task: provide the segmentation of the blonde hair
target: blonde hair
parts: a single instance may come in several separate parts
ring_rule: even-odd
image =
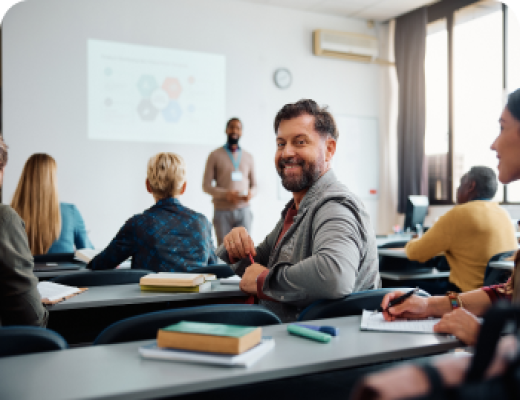
[[[50,155],[39,153],[31,156],[25,164],[12,201],[11,206],[20,216],[24,220],[30,248],[33,255],[39,255],[47,253],[53,242],[58,239],[61,231],[61,219],[57,188],[56,172],[57,168],[55,161]]]
[[[147,178],[153,193],[157,198],[162,199],[175,196],[180,194],[186,179],[186,165],[182,157],[173,153],[161,152],[150,158],[147,168]]]

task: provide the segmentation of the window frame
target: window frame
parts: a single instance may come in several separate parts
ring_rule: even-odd
[[[428,15],[428,24],[432,24],[442,19],[446,20],[448,43],[447,42],[448,75],[448,164],[446,169],[447,173],[447,200],[439,200],[430,198],[430,205],[454,205],[453,194],[454,194],[453,169],[454,125],[454,100],[453,81],[454,71],[453,36],[455,21],[455,14],[458,10],[477,3],[482,0],[444,0],[427,7]],[[502,89],[505,93],[507,89],[508,65],[508,21],[509,13],[508,6],[502,2],[502,44],[503,48],[502,67]],[[503,201],[499,204],[506,205],[519,205],[520,202],[508,202],[508,184],[503,184]]]

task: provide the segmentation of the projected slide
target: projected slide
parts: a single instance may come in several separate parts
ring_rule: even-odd
[[[88,138],[99,140],[153,142],[166,142],[188,144],[218,145],[224,141],[225,117],[225,57],[220,55],[88,39]]]

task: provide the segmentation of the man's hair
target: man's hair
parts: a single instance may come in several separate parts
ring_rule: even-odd
[[[160,199],[162,199],[180,194],[181,191],[186,179],[186,164],[182,157],[173,153],[161,152],[150,158],[147,168],[147,178],[153,193]]]
[[[475,186],[476,198],[491,199],[495,196],[498,186],[497,178],[495,172],[491,168],[483,166],[473,166],[467,174],[467,179],[471,181],[475,182]]]
[[[276,132],[277,134],[280,123],[285,120],[293,119],[305,114],[307,115],[314,116],[315,119],[314,128],[322,137],[326,138],[327,136],[332,138],[337,141],[339,136],[334,118],[327,110],[327,106],[319,107],[315,101],[310,99],[302,99],[295,103],[286,104],[277,114],[275,118],[274,125],[275,134]]]
[[[0,170],[1,170],[6,166],[8,159],[8,150],[7,152],[8,147],[3,140],[2,136],[0,134]]]
[[[234,121],[238,121],[241,125],[242,126],[243,126],[242,121],[237,117],[233,117],[228,120],[226,125],[226,129],[228,129],[230,124]]]

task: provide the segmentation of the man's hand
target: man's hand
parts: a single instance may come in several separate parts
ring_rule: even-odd
[[[233,204],[237,204],[240,200],[240,196],[238,191],[228,191],[226,194],[226,200],[229,202]]]
[[[252,193],[250,189],[247,194],[248,195],[241,195],[240,198],[242,200],[248,202],[250,201],[252,197]]]
[[[413,319],[423,319],[429,317],[428,310],[428,299],[414,295],[413,295],[402,303],[394,306],[389,309],[388,312],[383,312],[383,315],[386,321],[393,321],[398,318]],[[385,295],[380,306],[385,310],[386,309],[390,301],[406,293],[397,291]]]
[[[256,256],[256,252],[253,241],[244,227],[233,228],[229,234],[225,236],[223,242],[230,257],[236,260],[239,260],[248,257],[250,253],[253,257]]]
[[[255,295],[257,294],[257,284],[256,280],[259,275],[263,272],[267,270],[267,268],[259,264],[255,263],[247,267],[243,275],[240,283],[239,288],[243,291],[250,294]]]
[[[474,345],[476,342],[480,328],[480,324],[476,316],[462,308],[458,308],[444,315],[439,323],[434,326],[434,331],[440,333],[447,333],[455,336],[468,345]]]

